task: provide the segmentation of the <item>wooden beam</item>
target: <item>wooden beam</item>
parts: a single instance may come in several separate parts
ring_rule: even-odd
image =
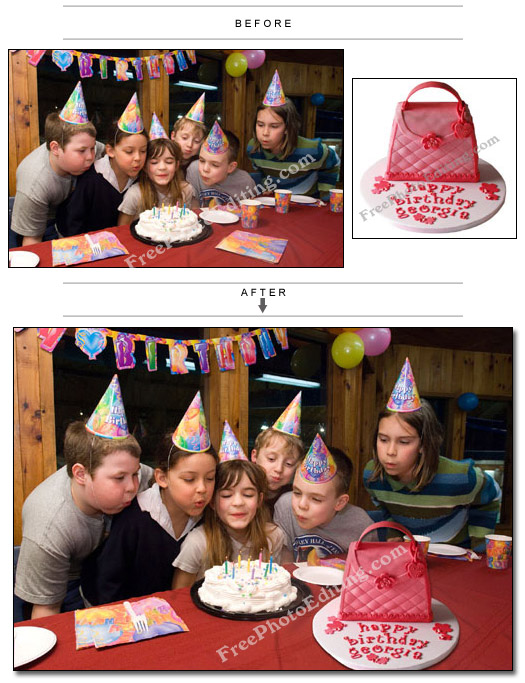
[[[161,64],[160,69],[160,78],[156,79],[145,78],[139,82],[139,93],[141,104],[141,111],[145,127],[148,132],[150,128],[153,113],[156,113],[168,136],[170,135],[169,124],[170,119],[169,102],[169,76]],[[156,50],[139,50],[139,56],[144,57],[160,53]]]

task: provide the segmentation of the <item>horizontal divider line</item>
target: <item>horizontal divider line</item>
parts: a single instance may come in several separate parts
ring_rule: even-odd
[[[375,282],[315,282],[311,281],[307,282],[252,282],[248,283],[244,282],[213,282],[191,282],[192,285],[237,285],[245,287],[262,286],[289,286],[294,285],[309,286],[330,285],[334,286],[355,285],[422,285],[463,285],[463,282],[420,282],[416,281],[398,282],[381,281]],[[92,281],[86,282],[64,281],[64,285],[147,285],[182,285],[186,286],[191,283],[187,281],[181,282],[147,282],[142,282],[138,281],[134,282],[119,281],[109,282],[100,281],[100,282]]]
[[[250,318],[257,316],[276,318],[382,318],[462,318],[464,314],[358,314],[354,313],[338,314],[324,314],[320,315],[308,314],[273,314],[265,315],[258,313],[240,315],[236,314],[145,314],[132,313],[128,314],[116,314],[99,313],[95,314],[64,314],[63,317],[68,318],[98,318],[102,317],[121,318],[223,318],[231,319]]]

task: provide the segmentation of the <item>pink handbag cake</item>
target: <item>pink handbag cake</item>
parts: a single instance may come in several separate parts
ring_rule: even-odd
[[[378,522],[367,527],[357,542],[352,542],[349,547],[343,578],[339,614],[339,619],[344,621],[421,622],[431,622],[433,618],[431,606],[431,593],[425,557],[411,533],[403,526],[390,522]],[[410,542],[362,542],[363,537],[373,530],[386,527],[395,529],[411,538]]]
[[[468,107],[453,88],[445,83],[429,80],[414,87],[405,100],[397,104],[392,130],[385,179],[390,180],[406,180],[468,182],[479,182],[477,146],[473,122]],[[417,91],[429,87],[440,88],[454,95],[458,102],[408,102],[409,98]]]

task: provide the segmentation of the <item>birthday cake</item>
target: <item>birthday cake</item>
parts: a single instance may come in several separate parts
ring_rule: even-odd
[[[297,598],[297,588],[292,586],[290,573],[276,563],[272,563],[270,572],[270,563],[254,561],[249,565],[247,561],[239,563],[226,562],[222,565],[212,567],[205,572],[204,580],[197,593],[202,602],[208,605],[221,608],[226,612],[243,613],[272,612],[287,606]]]
[[[164,243],[173,243],[193,240],[202,233],[204,226],[200,223],[196,214],[189,209],[169,206],[165,207],[160,208],[155,207],[140,214],[138,222],[135,227],[136,233],[141,236],[152,240]]]

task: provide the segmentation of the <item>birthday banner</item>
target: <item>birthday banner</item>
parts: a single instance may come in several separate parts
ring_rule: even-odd
[[[108,338],[112,340],[117,370],[134,369],[136,362],[134,353],[137,340],[145,344],[147,370],[152,372],[157,370],[157,349],[159,344],[167,345],[168,349],[171,374],[187,374],[189,371],[184,362],[191,346],[197,355],[201,373],[210,373],[209,352],[213,347],[220,371],[235,370],[235,351],[234,346],[236,342],[241,357],[246,366],[252,365],[257,361],[256,337],[261,351],[266,361],[277,354],[268,329],[263,328],[233,336],[205,339],[178,340],[131,333],[125,333],[105,328],[75,328],[75,344],[93,361],[106,347]],[[36,328],[41,339],[40,348],[52,353],[66,331],[65,328]],[[271,328],[276,341],[284,351],[288,348],[287,328]],[[16,332],[26,328],[15,328]]]
[[[175,74],[175,63],[181,72],[188,68],[186,56],[193,65],[197,63],[195,50],[173,50],[143,57],[118,57],[93,53],[82,52],[77,50],[70,50],[54,49],[51,56],[53,63],[64,72],[73,64],[75,57],[77,58],[81,78],[88,78],[94,76],[93,65],[93,60],[97,58],[99,65],[99,74],[101,79],[108,79],[108,62],[115,62],[117,81],[129,81],[128,73],[130,62],[135,70],[137,80],[142,81],[144,77],[144,65],[150,79],[160,79],[160,68],[161,64],[168,75]],[[38,50],[25,50],[30,64],[36,67],[45,53],[45,49]]]

